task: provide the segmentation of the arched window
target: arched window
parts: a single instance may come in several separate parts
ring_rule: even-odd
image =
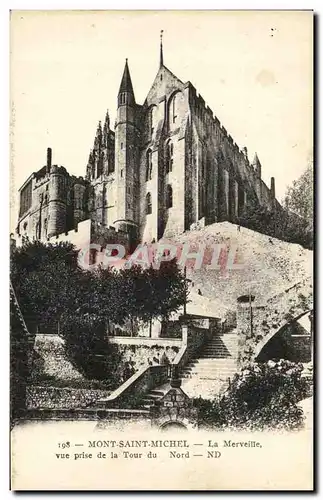
[[[149,123],[149,132],[152,137],[154,130],[154,116],[155,108],[153,105],[149,110],[149,115],[148,119]]]
[[[172,105],[172,122],[175,123],[176,121],[177,116],[176,113],[176,96],[177,98],[176,94],[173,98],[171,105]]]
[[[147,193],[146,198],[146,213],[147,215],[152,213],[152,202],[151,193]]]
[[[173,168],[173,145],[172,141],[170,141],[167,143],[166,150],[166,173],[172,172]]]
[[[147,181],[151,180],[152,176],[152,153],[150,149],[148,149],[146,155],[146,181]]]
[[[169,100],[167,104],[168,116],[168,126],[169,130],[175,130],[179,125],[179,120],[182,115],[182,111],[186,108],[185,102],[185,98],[183,94],[180,90],[176,90]]]
[[[104,157],[102,152],[98,158],[97,167],[97,178],[101,176],[103,172]]]
[[[173,192],[172,187],[171,185],[167,185],[166,192],[166,208],[171,208],[173,205]]]

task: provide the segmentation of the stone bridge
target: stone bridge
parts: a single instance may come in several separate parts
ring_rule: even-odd
[[[241,366],[249,362],[256,361],[264,346],[277,334],[288,325],[299,319],[306,314],[313,311],[313,289],[312,280],[308,278],[297,283],[268,300],[266,304],[262,305],[254,305],[255,296],[244,295],[238,298],[237,317],[237,331],[239,338],[239,346],[238,363]]]

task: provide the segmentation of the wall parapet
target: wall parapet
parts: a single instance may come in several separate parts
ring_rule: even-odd
[[[97,405],[102,408],[111,408],[125,404],[128,406],[132,405],[134,400],[137,401],[146,393],[151,389],[166,382],[168,378],[168,369],[169,365],[156,365],[154,366],[144,367],[140,369],[126,381],[107,398],[103,398],[97,401]]]
[[[131,345],[138,346],[142,345],[150,347],[154,346],[163,347],[182,346],[182,339],[155,338],[139,337],[135,337],[115,336],[113,337],[109,337],[109,342],[113,344],[122,345]]]

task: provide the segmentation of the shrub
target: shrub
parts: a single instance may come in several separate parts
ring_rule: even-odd
[[[285,360],[281,360],[277,362],[271,361],[264,363],[253,363],[244,368],[241,373],[235,376],[230,386],[221,397],[212,401],[206,401],[199,399],[194,401],[194,405],[198,408],[199,418],[204,426],[218,427],[241,428],[253,430],[274,429],[282,429],[291,430],[300,428],[303,423],[303,411],[296,405],[299,401],[309,395],[309,383],[301,377],[303,366],[299,363],[295,363]]]

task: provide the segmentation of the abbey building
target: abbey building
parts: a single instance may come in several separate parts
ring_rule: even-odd
[[[241,215],[248,204],[252,203],[272,209],[280,206],[275,198],[274,177],[269,188],[261,179],[261,164],[256,154],[250,163],[246,148],[240,149],[190,82],[184,83],[165,66],[163,60],[163,48],[161,43],[159,69],[144,103],[137,104],[127,59],[117,97],[117,116],[113,131],[107,114],[104,124],[99,123],[88,161],[84,178],[70,175],[64,167],[52,164],[50,147],[48,151],[46,165],[29,177],[20,189],[20,207],[17,233],[33,239],[47,240],[77,228],[82,221],[91,221],[91,227],[100,232],[119,231],[134,241],[150,242],[175,235],[199,226],[226,220],[233,222]]]

